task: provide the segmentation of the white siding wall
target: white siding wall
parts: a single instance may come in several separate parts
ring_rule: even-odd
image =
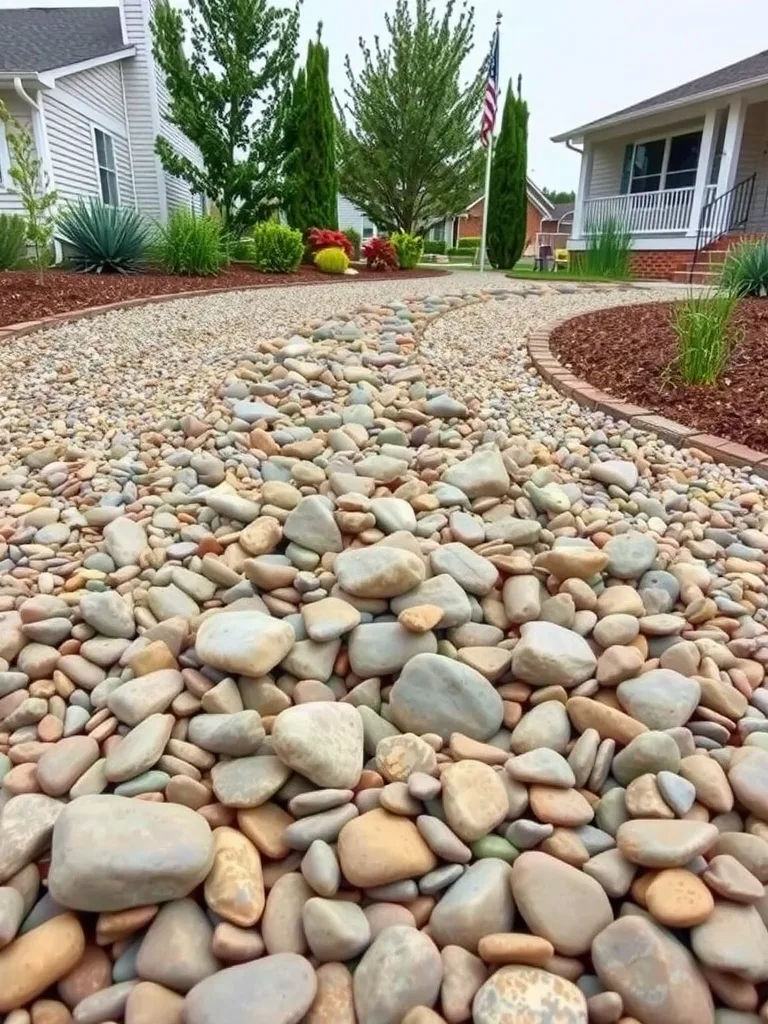
[[[161,167],[154,151],[157,117],[157,110],[150,37],[148,0],[123,0],[128,42],[136,48],[136,56],[123,62],[123,71],[130,143],[132,152],[137,206],[150,217],[163,219],[166,213],[165,186]]]
[[[10,113],[29,129],[32,130],[30,115],[30,110],[14,92],[4,92],[0,92],[0,97],[6,104]],[[22,208],[16,193],[9,188],[0,186],[0,213],[13,213],[22,212]]]
[[[363,228],[368,228],[372,229],[374,234],[377,234],[375,226],[359,207],[356,206],[352,201],[341,195],[337,196],[338,224],[341,231],[352,228],[363,234]]]
[[[98,108],[123,125],[125,121],[121,79],[121,61],[111,63],[63,77],[57,80],[56,87],[90,105]]]
[[[755,173],[756,178],[747,232],[768,233],[768,101],[748,105],[745,120],[742,143],[735,184]]]
[[[80,197],[101,196],[96,167],[92,127],[100,127],[112,136],[117,170],[121,205],[134,206],[135,202],[127,140],[113,133],[98,118],[98,109],[94,108],[92,117],[66,106],[66,99],[59,96],[55,90],[45,96],[45,112],[49,146],[56,187],[60,200],[71,201]]]
[[[160,132],[182,156],[186,157],[198,166],[202,166],[202,160],[198,149],[178,128],[167,120],[167,115],[169,104],[169,98],[162,69],[155,63],[155,77],[160,117]],[[187,182],[164,172],[169,209],[179,206],[193,207],[193,195]]]

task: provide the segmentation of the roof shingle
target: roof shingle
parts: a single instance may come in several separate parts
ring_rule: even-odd
[[[119,9],[114,7],[23,9],[0,10],[0,71],[22,73],[41,72],[106,55],[127,48],[122,36]]]

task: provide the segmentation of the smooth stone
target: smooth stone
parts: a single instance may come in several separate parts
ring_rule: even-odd
[[[259,748],[265,737],[265,731],[261,721],[261,716],[255,710],[245,710],[237,712],[220,714],[203,714],[195,716],[189,720],[188,741],[214,753],[236,757],[253,755]]]
[[[291,769],[276,756],[266,755],[239,758],[218,762],[211,771],[211,778],[214,792],[218,800],[227,807],[244,808],[257,807],[269,800],[284,784],[291,775]]]
[[[466,592],[451,575],[442,573],[426,580],[406,593],[395,598],[390,603],[392,611],[402,619],[403,614],[421,607],[429,607],[439,609],[442,613],[433,625],[442,629],[453,628],[469,623],[472,617],[472,606]]]
[[[656,731],[643,733],[630,741],[613,759],[611,770],[614,777],[621,785],[628,785],[632,780],[648,773],[655,774],[662,771],[677,772],[681,761],[679,748],[673,737],[667,733]]]
[[[285,709],[275,720],[271,736],[274,753],[286,764],[322,788],[350,789],[357,785],[363,768],[363,726],[359,714],[350,704],[317,702]]]
[[[552,749],[545,747],[540,747],[533,750],[520,754],[507,762],[506,769],[509,775],[514,779],[523,783],[531,783],[568,788],[575,786],[575,777],[572,769],[563,756]]]
[[[430,933],[438,946],[457,945],[475,954],[481,938],[486,934],[511,931],[514,925],[515,909],[510,882],[511,874],[510,866],[503,860],[492,858],[485,858],[469,866],[464,873],[444,894],[433,910],[430,920]]]
[[[472,1000],[487,977],[488,972],[486,966],[478,957],[458,945],[447,945],[440,951],[443,964],[443,977],[440,1002],[442,1012],[448,1024],[458,1024],[471,1019]]]
[[[498,448],[479,450],[463,461],[459,462],[445,470],[442,479],[443,483],[461,489],[470,499],[487,496],[499,497],[505,495],[510,485],[509,476]]]
[[[184,1010],[184,1024],[295,1024],[299,1024],[311,1006],[317,991],[315,973],[309,961],[302,956],[291,953],[281,953],[222,970],[201,982],[186,995]]]
[[[311,843],[301,862],[301,872],[308,883],[317,894],[327,898],[333,896],[338,892],[341,881],[341,870],[333,847],[323,840],[317,839]]]
[[[83,619],[104,637],[113,638],[132,639],[136,633],[136,626],[132,609],[116,591],[85,592],[80,601],[79,610]]]
[[[542,622],[526,622],[521,627],[521,638],[513,652],[512,671],[516,677],[535,686],[562,686],[569,688],[587,679],[594,674],[597,663],[597,659],[586,641],[578,634],[554,623]]]
[[[534,966],[514,965],[500,968],[481,986],[472,1003],[472,1019],[475,1024],[505,1024],[519,1021],[528,1024],[588,1024],[587,1003],[584,995],[574,984],[560,976]]]
[[[336,639],[349,631],[359,624],[361,620],[361,612],[348,602],[335,597],[328,597],[312,603],[302,605],[302,614],[309,638],[317,642],[326,642]]]
[[[549,748],[561,754],[565,754],[571,735],[571,726],[566,709],[560,701],[551,700],[537,704],[524,714],[513,730],[510,742],[510,748],[513,753],[520,755],[539,748]]]
[[[51,863],[48,878],[51,895],[62,905],[77,910],[96,912],[112,911],[183,898],[204,880],[212,864],[213,842],[207,822],[198,814],[183,805],[160,804],[110,795],[83,796],[65,807],[54,826]]]
[[[224,826],[213,831],[214,855],[212,867],[205,881],[204,892],[206,904],[212,912],[232,924],[245,928],[253,926],[260,919],[264,909],[265,897],[261,860],[259,852],[246,836],[236,829]]]
[[[434,633],[428,632],[417,634],[408,630],[398,622],[373,622],[357,626],[350,635],[348,647],[349,663],[353,672],[362,679],[393,674],[399,671],[412,659],[419,654],[436,654],[438,646]]]
[[[619,702],[626,711],[651,729],[663,730],[686,724],[699,703],[701,692],[698,682],[669,669],[656,669],[620,683],[616,691]]]
[[[332,508],[327,499],[319,495],[311,495],[303,498],[287,517],[283,525],[283,533],[286,538],[303,547],[322,555],[327,552],[341,552],[343,545],[342,536],[333,514]]]
[[[737,904],[726,901],[717,901],[712,912],[705,921],[692,928],[691,935],[692,947],[699,961],[710,968],[735,974],[757,984],[768,980],[768,931],[756,907]]]
[[[673,868],[660,871],[648,886],[645,896],[648,910],[660,924],[673,928],[689,928],[701,924],[709,918],[715,906],[711,892],[700,878],[691,872],[680,868]]]
[[[426,874],[437,866],[437,859],[411,820],[392,814],[380,808],[376,808],[345,823],[338,836],[337,853],[343,874],[347,881],[357,887],[367,889]]]
[[[478,554],[465,544],[455,542],[441,545],[430,554],[430,565],[436,574],[446,574],[453,578],[466,592],[479,596],[484,596],[492,590],[498,579],[498,569],[487,559]]]
[[[437,998],[442,978],[442,962],[438,949],[428,936],[411,927],[395,925],[381,931],[363,956],[354,974],[354,998],[359,1024],[400,1024],[408,1011],[417,1006],[431,1006]]]
[[[694,1021],[698,1024],[714,1024],[715,1018],[711,992],[692,956],[684,946],[646,917],[632,914],[618,918],[597,936],[592,945],[592,961],[600,980],[606,989],[618,992],[623,1001],[624,1012],[647,1024],[678,1024],[682,1021]]]
[[[184,683],[180,672],[172,669],[162,669],[125,682],[112,691],[107,698],[107,705],[114,715],[129,726],[135,726],[153,714],[165,712],[174,700],[184,690]]]
[[[354,903],[317,897],[312,897],[305,903],[302,913],[302,923],[309,947],[315,957],[324,962],[335,961],[345,961],[358,956],[367,948],[371,939],[370,925],[362,910]]]
[[[463,841],[471,843],[486,835],[506,818],[509,807],[507,795],[499,774],[490,766],[479,761],[463,760],[447,767],[441,775],[442,789],[442,802],[448,824]]]
[[[55,823],[65,806],[62,802],[44,794],[31,793],[12,796],[1,810],[0,825],[0,885],[6,882],[29,864],[39,858],[48,849]]]
[[[664,820],[638,819],[626,822],[619,827],[616,838],[618,846],[624,856],[633,863],[650,868],[666,868],[683,866],[695,857],[708,851],[718,839],[719,831],[713,824],[692,820]]]
[[[25,1006],[72,970],[81,958],[85,949],[85,937],[81,924],[73,914],[65,913],[52,918],[36,928],[21,935],[0,952],[0,1013],[7,1013]]]
[[[425,568],[423,560],[411,551],[389,546],[377,546],[367,548],[350,548],[338,555],[334,563],[334,571],[341,590],[358,598],[393,598],[410,591],[425,579]]]
[[[612,537],[605,544],[602,549],[609,559],[606,569],[608,575],[623,579],[638,579],[654,565],[658,552],[658,544],[650,535],[633,531],[629,532]]]
[[[264,675],[277,665],[293,647],[296,637],[291,624],[256,611],[245,610],[222,613],[213,615],[202,623],[196,635],[195,650],[203,663],[230,673],[256,677]]]
[[[392,719],[403,731],[421,734],[432,732],[447,740],[453,732],[461,732],[473,739],[485,741],[495,734],[501,726],[503,714],[503,703],[498,693],[484,677],[473,669],[441,655],[425,653],[416,655],[406,665],[390,692],[389,707]]]
[[[576,956],[586,952],[595,936],[613,920],[612,908],[604,890],[597,881],[563,861],[539,851],[526,851],[519,856],[512,867],[511,885],[516,904],[531,931],[551,942],[558,953],[568,956]]]
[[[193,899],[180,899],[165,904],[160,910],[141,941],[135,966],[140,979],[161,985],[184,995],[202,980],[214,974],[221,966],[210,950],[213,928],[202,908]]]
[[[109,751],[104,767],[104,774],[108,781],[118,783],[132,779],[153,767],[162,755],[176,721],[172,715],[153,714],[136,726],[124,737],[120,743]],[[95,747],[93,762],[98,756],[98,745]],[[79,736],[72,739],[84,739]]]
[[[104,549],[118,567],[130,566],[139,564],[139,557],[148,544],[147,533],[142,525],[126,516],[120,516],[104,526],[102,533],[104,541]]]
[[[125,1009],[125,1024],[181,1024],[184,1001],[180,995],[151,982],[139,982],[129,992]]]
[[[352,974],[344,964],[336,963],[328,963],[319,965],[316,971],[317,987],[317,994],[309,1012],[304,1019],[304,1024],[357,1024],[354,1003]]]
[[[764,822],[768,822],[768,751],[755,748],[750,752],[749,756],[739,760],[728,772],[728,779],[737,801]]]

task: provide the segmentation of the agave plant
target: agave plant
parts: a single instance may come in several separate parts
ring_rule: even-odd
[[[722,288],[731,294],[740,297],[754,296],[756,297],[768,294],[768,243],[762,239],[747,239],[730,248],[724,264],[720,284]]]
[[[71,247],[68,255],[74,268],[82,272],[97,273],[136,273],[141,269],[153,229],[138,212],[130,208],[107,205],[91,197],[89,201],[80,200],[68,206],[60,216],[57,231],[59,237]]]

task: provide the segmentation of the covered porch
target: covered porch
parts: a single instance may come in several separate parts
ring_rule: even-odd
[[[640,119],[630,133],[627,125],[584,135],[580,179],[569,249],[585,249],[589,238],[608,220],[614,220],[632,235],[633,249],[696,249],[734,229],[747,234],[768,232],[768,164],[765,148],[768,137],[768,93],[738,95],[717,100],[680,120],[679,110],[674,120],[658,116]]]

